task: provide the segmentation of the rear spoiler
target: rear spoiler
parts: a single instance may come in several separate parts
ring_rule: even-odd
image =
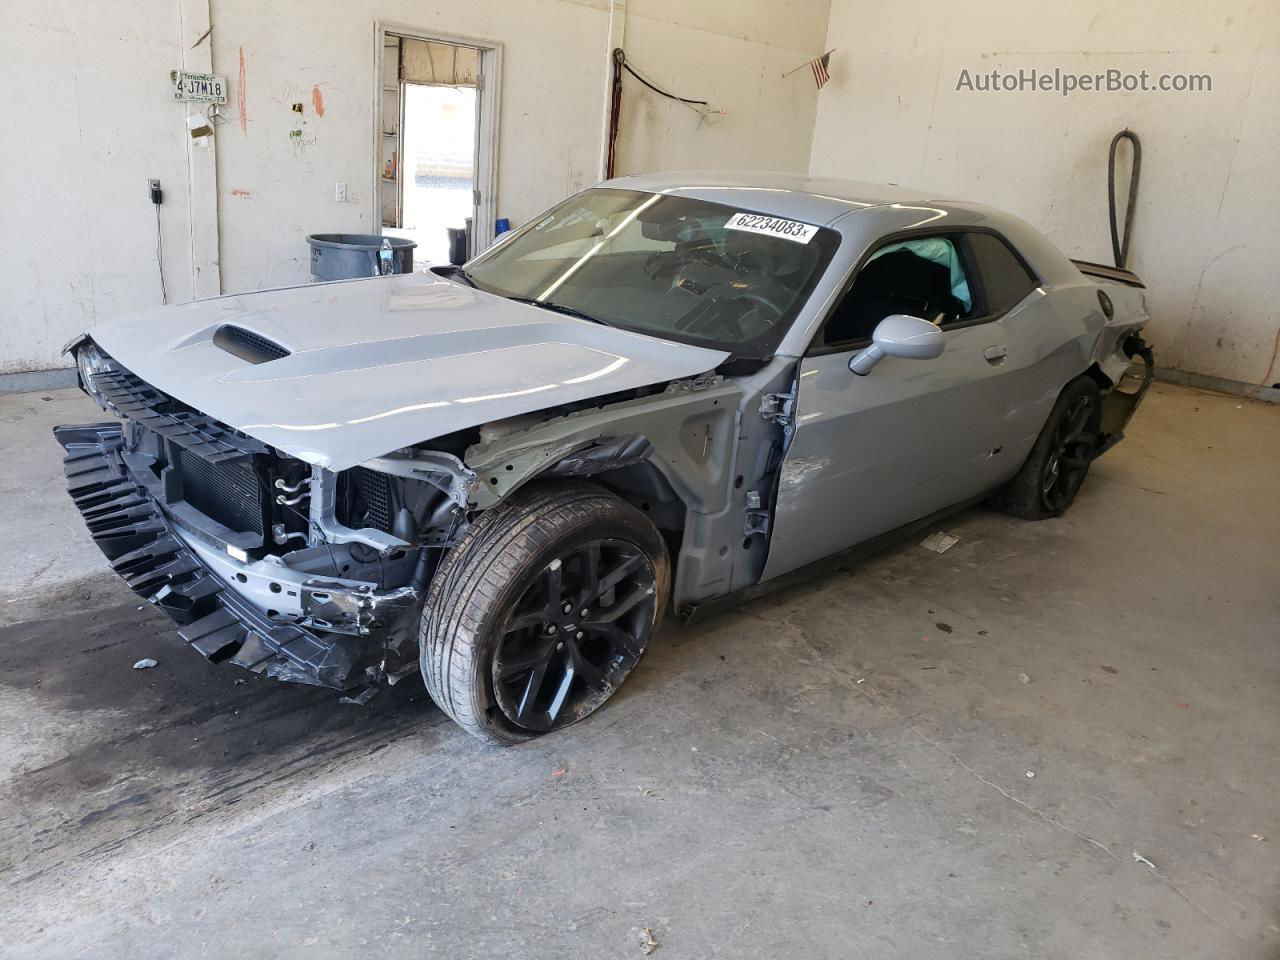
[[[1107,280],[1145,289],[1145,286],[1133,272],[1123,268],[1113,267],[1088,261],[1074,260],[1070,261],[1084,274],[1093,277]]]

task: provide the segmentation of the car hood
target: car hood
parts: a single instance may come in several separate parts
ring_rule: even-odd
[[[403,447],[459,430],[549,407],[707,372],[726,360],[727,354],[612,328],[504,299],[425,272],[263,291],[153,309],[95,328],[90,335],[104,350],[139,377],[181,401],[288,454],[338,471]],[[259,363],[249,362],[219,346],[214,334],[230,324],[283,346],[290,355]]]

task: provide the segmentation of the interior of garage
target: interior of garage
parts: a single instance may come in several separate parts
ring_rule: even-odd
[[[0,212],[0,428],[8,575],[0,585],[0,872],[12,893],[0,906],[4,956],[471,956],[1264,957],[1280,951],[1277,696],[1280,691],[1280,515],[1274,504],[1280,457],[1280,276],[1271,264],[1280,215],[1277,179],[1280,14],[1267,4],[1183,5],[1164,13],[1097,0],[1075,5],[985,0],[979,10],[845,0],[486,0],[464,4],[117,0],[100,6],[10,4],[1,9]],[[1121,443],[1096,462],[1070,514],[1031,525],[975,504],[935,528],[957,539],[941,553],[910,539],[688,625],[670,616],[627,686],[589,721],[509,750],[485,749],[448,722],[419,682],[393,686],[364,706],[340,703],[332,691],[280,684],[176,651],[169,623],[112,575],[68,501],[53,425],[104,419],[81,390],[62,344],[112,318],[192,300],[309,283],[314,233],[412,239],[418,268],[449,259],[448,227],[464,227],[473,254],[610,174],[750,169],[898,184],[999,207],[1027,220],[1072,258],[1111,263],[1107,150],[1123,129],[1141,137],[1140,177],[1128,142],[1117,148],[1116,195],[1135,198],[1128,268],[1142,278],[1157,377]],[[985,90],[969,81],[995,70],[1210,78],[1182,91]],[[225,103],[175,101],[173,70],[224,77]]]

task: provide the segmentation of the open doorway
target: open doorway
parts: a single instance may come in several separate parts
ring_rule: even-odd
[[[415,240],[415,264],[447,263],[449,258],[449,229],[472,223],[470,252],[479,252],[493,239],[492,193],[495,119],[485,93],[486,70],[497,70],[497,49],[455,40],[408,35],[391,28],[379,31],[381,49],[377,167],[378,216],[383,234]]]

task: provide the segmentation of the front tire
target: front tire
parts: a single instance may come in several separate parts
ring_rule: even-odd
[[[1061,392],[1025,463],[1017,475],[990,500],[994,507],[1022,519],[1039,520],[1061,516],[1072,504],[1086,476],[1097,449],[1101,420],[1101,393],[1097,384],[1087,376],[1081,376],[1069,383]]]
[[[534,486],[482,514],[443,560],[429,590],[419,631],[421,670],[430,695],[446,714],[471,734],[492,744],[511,744],[579,721],[603,705],[636,665],[661,617],[670,583],[670,566],[663,538],[642,512],[600,487],[585,481]]]

